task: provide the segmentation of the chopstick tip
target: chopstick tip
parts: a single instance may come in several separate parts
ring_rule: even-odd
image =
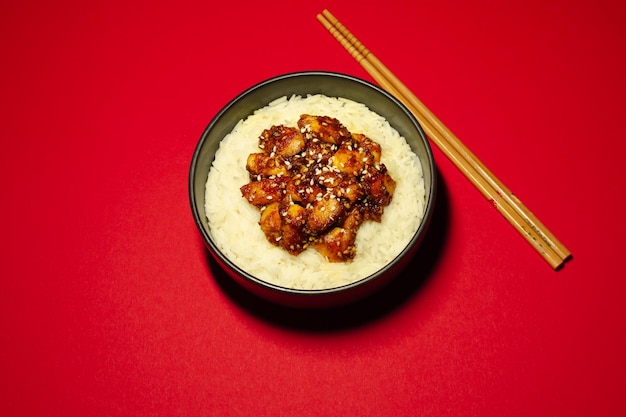
[[[332,26],[332,25],[328,20],[326,17],[321,14],[317,14],[317,20],[328,30],[330,30]]]

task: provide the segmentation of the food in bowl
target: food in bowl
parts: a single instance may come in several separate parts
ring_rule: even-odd
[[[374,274],[393,261],[407,246],[420,226],[426,210],[426,192],[422,164],[405,139],[390,124],[385,118],[369,109],[366,105],[350,99],[319,94],[282,96],[242,120],[221,140],[206,181],[205,194],[205,210],[210,234],[218,249],[234,264],[256,278],[279,287],[302,290],[314,290],[338,288],[355,282]],[[340,121],[349,132],[356,132],[374,140],[381,147],[380,162],[394,181],[393,196],[377,221],[362,222],[354,239],[355,254],[348,262],[329,262],[321,250],[304,250],[296,256],[269,241],[259,224],[259,209],[242,197],[241,188],[250,182],[250,173],[247,167],[249,154],[258,153],[259,133],[271,126],[297,126],[299,119],[304,115],[326,115]]]
[[[355,242],[359,227],[366,221],[380,221],[386,207],[391,201],[396,184],[381,161],[381,148],[379,144],[363,134],[350,132],[340,121],[332,117],[303,114],[297,121],[297,126],[274,125],[259,134],[258,152],[252,153],[247,157],[246,168],[250,175],[250,181],[240,188],[243,197],[251,204],[260,210],[260,227],[269,242],[296,256],[310,247],[318,251],[329,262],[351,262],[356,254]]]

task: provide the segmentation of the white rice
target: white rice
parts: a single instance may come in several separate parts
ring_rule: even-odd
[[[222,140],[207,179],[205,208],[211,234],[219,249],[235,264],[257,278],[282,287],[300,289],[325,289],[339,287],[369,276],[393,260],[406,246],[421,223],[425,209],[425,190],[421,163],[403,137],[381,116],[368,109],[365,105],[347,99],[313,95],[308,97],[294,96],[277,99],[244,120],[239,121],[231,133]],[[356,241],[356,256],[351,263],[330,263],[312,247],[295,257],[268,242],[258,223],[260,219],[260,212],[242,196],[239,188],[250,181],[245,162],[250,153],[259,152],[258,138],[262,131],[274,125],[295,126],[301,114],[323,115],[337,118],[350,132],[364,134],[380,144],[382,151],[382,161],[397,184],[391,203],[385,208],[381,223],[367,221],[359,228]]]

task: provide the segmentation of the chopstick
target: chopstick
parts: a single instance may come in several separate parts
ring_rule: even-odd
[[[372,77],[380,86],[401,101],[415,116],[430,139],[473,184],[539,254],[555,270],[563,266],[566,261],[572,257],[571,253],[501,181],[418,99],[400,80],[326,9],[316,17],[335,38]]]

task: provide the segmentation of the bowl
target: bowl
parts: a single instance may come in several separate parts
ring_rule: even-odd
[[[396,98],[372,83],[349,75],[332,72],[308,71],[280,75],[259,83],[244,91],[223,107],[210,122],[202,134],[194,150],[189,173],[189,196],[193,218],[210,254],[229,276],[248,291],[268,301],[290,307],[307,308],[323,308],[344,305],[370,295],[391,281],[405,268],[420,246],[431,219],[434,208],[436,189],[435,165],[430,145],[419,123],[410,111]],[[221,251],[212,236],[205,210],[205,194],[207,177],[217,150],[223,138],[230,133],[238,122],[277,99],[286,96],[298,95],[304,97],[316,94],[332,97],[341,97],[365,104],[371,110],[384,117],[405,139],[422,164],[425,190],[425,211],[421,224],[404,249],[393,260],[376,272],[353,283],[334,288],[309,290],[289,288],[270,283],[256,277],[236,265]]]

